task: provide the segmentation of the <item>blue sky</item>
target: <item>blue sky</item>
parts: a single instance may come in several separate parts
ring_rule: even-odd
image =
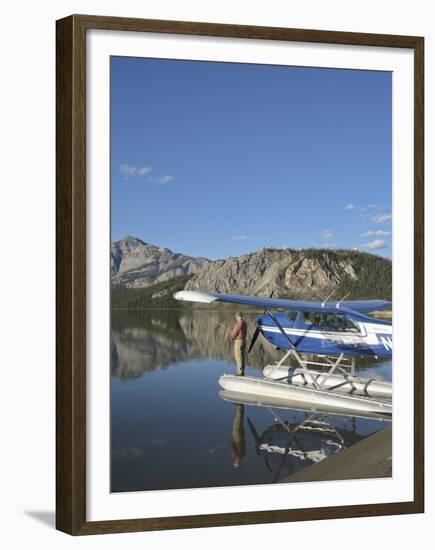
[[[150,243],[190,255],[216,259],[243,254],[266,246],[300,248],[309,247],[351,248],[391,257],[391,72],[360,71],[115,57],[111,61],[111,166],[112,188],[112,241],[130,234]]]

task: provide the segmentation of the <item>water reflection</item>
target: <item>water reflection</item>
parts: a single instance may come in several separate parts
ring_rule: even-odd
[[[388,425],[382,418],[354,418],[329,411],[306,411],[296,406],[283,408],[279,402],[260,403],[255,400],[219,390],[218,379],[225,372],[235,372],[233,344],[225,329],[233,324],[233,309],[217,311],[117,311],[112,314],[111,349],[111,471],[112,477],[111,490],[115,492],[240,485],[281,482],[297,471],[357,442]],[[246,374],[258,376],[264,365],[280,358],[283,353],[275,351],[260,338],[248,358]],[[360,364],[388,379],[391,375],[391,363],[370,360]],[[245,311],[250,337],[254,330],[256,313]]]
[[[233,424],[233,441],[235,429],[240,447],[245,445],[245,435],[243,423],[244,407],[259,407],[271,414],[268,420],[273,421],[259,430],[249,415],[246,420],[255,445],[255,454],[263,459],[265,468],[271,475],[270,482],[275,483],[305,467],[319,462],[332,455],[360,441],[365,437],[364,430],[360,431],[361,421],[373,419],[379,422],[384,422],[385,426],[390,424],[390,418],[374,413],[363,416],[353,415],[345,415],[333,412],[301,408],[300,403],[292,406],[280,405],[278,400],[260,401],[256,398],[221,389],[219,394],[222,399],[234,403],[235,413]],[[238,458],[231,447],[231,453]]]
[[[193,359],[208,357],[233,362],[233,343],[227,331],[234,323],[234,315],[232,311],[209,311],[199,309],[183,311],[172,310],[156,311],[115,311],[112,315],[112,375],[124,379],[139,376],[144,373],[166,368],[171,364]],[[280,353],[274,351],[268,343],[259,341],[249,359],[251,367],[261,370],[267,362],[280,358]],[[248,342],[255,329],[255,313],[245,313],[248,326]]]
[[[233,467],[237,469],[241,466],[242,459],[246,454],[246,446],[244,426],[244,404],[235,404],[235,413],[232,428],[232,438],[230,442],[230,448],[233,459]]]
[[[214,310],[200,308],[186,311],[172,310],[117,310],[112,312],[111,370],[113,376],[122,379],[134,378],[148,372],[164,369],[170,365],[193,359],[210,358],[223,360],[229,363],[234,363],[234,344],[228,333],[234,322],[234,311],[227,309]],[[257,341],[254,350],[248,355],[248,364],[253,369],[262,370],[264,366],[282,358],[282,352],[274,350],[261,336]],[[258,313],[250,310],[243,313],[248,326],[247,342],[249,342],[255,330],[255,319]],[[365,366],[379,363],[374,359],[366,357],[363,361]]]
[[[262,433],[258,434],[253,423],[248,419],[249,425],[256,441],[256,453],[263,456],[266,467],[273,475],[273,482],[277,482],[280,478],[284,469],[297,470],[301,465],[296,463],[303,462],[307,465],[316,463],[345,448],[344,440],[340,433],[318,413],[313,413],[305,418],[302,422],[290,422],[279,417],[276,412],[270,411],[275,418],[276,422],[265,429]],[[274,473],[270,464],[271,459],[277,464]]]

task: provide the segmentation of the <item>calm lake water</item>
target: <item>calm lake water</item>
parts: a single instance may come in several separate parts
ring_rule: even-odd
[[[219,389],[218,380],[223,373],[234,373],[233,344],[226,331],[234,322],[232,310],[207,310],[120,310],[112,312],[111,355],[111,488],[113,492],[260,484],[280,482],[302,468],[307,467],[389,425],[385,420],[359,418],[322,412],[285,409],[233,402]],[[260,376],[265,365],[282,357],[282,352],[277,352],[260,337],[248,358],[247,375]],[[391,380],[391,361],[363,359],[357,364],[359,374]],[[246,314],[250,336],[254,330],[256,313]]]

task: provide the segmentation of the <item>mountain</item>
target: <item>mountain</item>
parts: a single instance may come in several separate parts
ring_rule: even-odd
[[[167,249],[154,246],[132,237],[127,238],[112,244],[112,304],[113,308],[191,307],[175,301],[172,297],[175,292],[182,289],[268,296],[273,292],[274,297],[313,300],[323,300],[334,291],[334,299],[340,299],[349,293],[349,299],[382,299],[391,300],[392,279],[391,274],[391,260],[376,255],[349,250],[309,249],[297,250],[286,248],[281,249],[265,248],[252,253],[223,260],[210,261],[204,258],[195,258],[175,253]]]
[[[128,236],[111,244],[111,280],[113,285],[128,288],[144,288],[154,284],[163,282],[177,276],[192,275],[205,269],[210,261],[204,258],[196,258],[173,252],[169,249],[155,246],[134,237]]]
[[[314,300],[323,300],[333,291],[337,300],[349,292],[351,299],[391,299],[391,261],[375,255],[348,250],[308,249],[303,250],[281,249],[263,249],[256,252],[238,257],[211,262],[204,270],[194,275],[185,285],[185,290],[205,290],[226,293],[268,296],[273,292],[274,297]]]

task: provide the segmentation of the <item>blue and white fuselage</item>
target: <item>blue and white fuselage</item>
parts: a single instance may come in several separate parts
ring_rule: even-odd
[[[282,312],[276,313],[272,316],[266,313],[256,318],[257,327],[264,338],[276,348],[284,350],[292,349],[292,344],[298,352],[326,355],[367,356],[392,356],[392,326],[389,322],[372,318],[365,315],[354,313],[344,316],[340,313],[334,315],[328,314],[329,319],[316,319],[312,322],[305,318],[301,310],[290,315]],[[274,322],[273,316],[278,322],[280,327]],[[335,317],[336,323],[332,322]]]

